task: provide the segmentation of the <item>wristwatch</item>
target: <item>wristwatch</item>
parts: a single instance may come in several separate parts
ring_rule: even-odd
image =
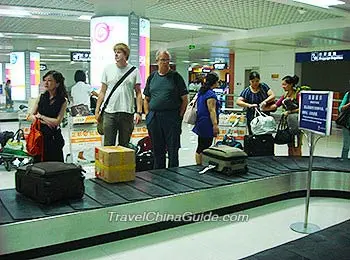
[[[139,115],[142,116],[142,112],[135,112]]]

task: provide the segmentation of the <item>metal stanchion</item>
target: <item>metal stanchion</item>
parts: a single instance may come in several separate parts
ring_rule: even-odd
[[[314,224],[310,223],[308,223],[309,210],[310,198],[311,184],[312,176],[312,172],[313,156],[314,148],[317,142],[321,137],[319,137],[315,142],[315,137],[313,132],[309,132],[308,136],[309,156],[309,162],[307,180],[307,185],[306,187],[307,193],[305,205],[305,215],[304,222],[297,222],[290,225],[290,228],[294,231],[300,233],[306,234],[310,234],[320,230],[320,227]]]

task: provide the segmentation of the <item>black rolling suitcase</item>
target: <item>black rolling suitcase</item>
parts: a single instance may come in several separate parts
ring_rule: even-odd
[[[266,134],[262,135],[245,135],[244,138],[244,150],[247,154],[249,156],[274,156],[274,140],[272,135],[270,134]]]
[[[82,168],[74,164],[69,164],[61,162],[40,162],[32,165],[23,166],[18,168],[15,175],[16,190],[26,196],[38,202],[46,204],[50,204],[57,201],[82,198],[84,194],[84,177]]]

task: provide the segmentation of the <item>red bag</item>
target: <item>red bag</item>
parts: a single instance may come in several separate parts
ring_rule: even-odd
[[[40,130],[40,120],[36,119],[31,125],[30,132],[28,136],[27,135],[26,145],[27,153],[32,156],[36,156],[41,155],[42,162],[43,160],[43,152],[44,148],[43,143],[43,136]]]

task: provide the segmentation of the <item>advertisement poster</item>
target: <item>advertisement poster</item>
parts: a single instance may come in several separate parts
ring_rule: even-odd
[[[10,55],[10,63],[9,67],[6,67],[6,77],[11,80],[12,90],[12,100],[24,100],[26,99],[25,94],[25,61],[24,52],[12,52]]]
[[[139,27],[140,25],[139,34],[139,69],[141,77],[141,89],[144,89],[146,81],[150,71],[150,21],[142,18],[140,18]]]
[[[34,52],[30,52],[30,78],[31,98],[35,98],[38,97],[39,93],[40,75],[40,53]]]
[[[126,16],[119,16],[121,17],[114,16],[96,17],[91,19],[90,25],[91,47],[91,62],[90,66],[91,76],[91,84],[94,89],[99,89],[101,85],[101,79],[103,71],[106,65],[113,63],[115,63],[113,47],[116,43],[123,43],[128,44],[129,34],[128,27],[129,29],[129,18]]]
[[[313,132],[317,134],[329,136],[331,132],[331,123],[333,99],[333,92],[327,91],[301,91],[300,95],[299,126],[301,129]]]

